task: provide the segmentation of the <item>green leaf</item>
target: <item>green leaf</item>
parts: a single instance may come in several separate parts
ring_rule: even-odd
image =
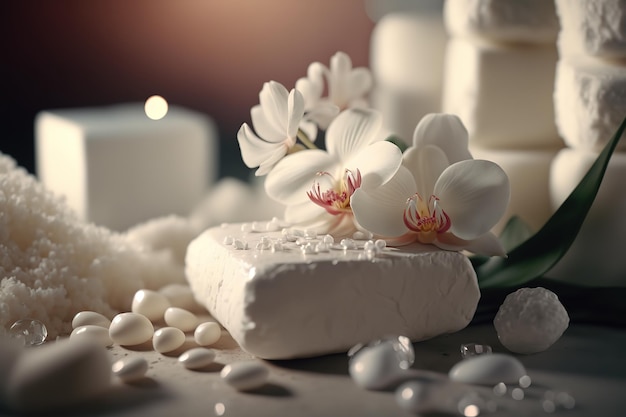
[[[494,257],[476,268],[477,274],[481,288],[500,287],[509,287],[523,284],[544,274],[554,266],[567,251],[576,237],[581,226],[595,198],[612,154],[626,127],[626,119],[624,119],[617,131],[605,147],[587,173],[565,201],[540,230],[531,237],[510,251],[507,258]]]
[[[385,140],[397,146],[401,151],[403,153],[408,147],[405,141],[401,138],[400,137],[395,135],[388,136]]]
[[[512,216],[507,222],[500,235],[499,238],[504,247],[507,252],[511,251],[533,235],[533,229],[525,221],[518,216]]]

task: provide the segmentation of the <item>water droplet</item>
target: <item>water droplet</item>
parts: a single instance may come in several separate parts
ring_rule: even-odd
[[[374,242],[376,247],[380,250],[382,250],[386,248],[387,244],[387,242],[383,239],[378,239]]]
[[[491,346],[487,345],[480,344],[474,343],[468,343],[466,344],[462,344],[460,348],[461,355],[464,359],[475,356],[486,354],[491,354],[492,350]]]
[[[328,234],[324,236],[322,240],[323,242],[324,243],[330,245],[334,244],[334,238],[332,235]]]
[[[17,340],[21,340],[24,346],[28,347],[33,346],[39,346],[45,342],[48,333],[45,325],[39,321],[34,319],[19,319],[9,328],[9,336]]]
[[[355,249],[357,248],[356,244],[353,239],[349,239],[345,238],[347,239],[342,239],[340,243],[341,247],[345,250],[351,249]]]

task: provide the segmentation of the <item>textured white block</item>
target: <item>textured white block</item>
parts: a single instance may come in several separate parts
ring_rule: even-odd
[[[151,120],[145,115],[143,104],[129,104],[108,107],[68,109],[40,112],[36,119],[36,163],[38,176],[47,188],[66,197],[69,205],[85,220],[117,230],[122,230],[148,219],[170,214],[186,215],[204,195],[217,172],[217,140],[215,128],[207,116],[183,108],[171,106],[167,115],[162,120]]]
[[[559,49],[562,56],[579,55],[590,55],[607,58],[626,58],[626,0],[556,0],[556,9],[560,22],[561,29],[558,40]]]
[[[245,350],[259,357],[270,359],[283,359],[312,356],[345,351],[357,343],[366,342],[391,334],[404,335],[415,341],[463,329],[472,318],[480,295],[475,274],[467,258],[458,252],[441,251],[434,247],[413,245],[405,247],[394,256],[391,249],[385,249],[386,256],[378,255],[372,260],[367,259],[363,250],[334,250],[306,255],[293,243],[284,243],[285,250],[274,252],[267,250],[239,250],[223,243],[226,237],[245,240],[250,248],[255,248],[262,238],[277,239],[282,237],[281,232],[265,233],[241,233],[241,223],[207,230],[190,244],[187,252],[186,267],[187,278],[197,298]]]
[[[447,30],[454,36],[479,36],[502,42],[520,43],[518,42],[553,44],[556,40],[559,29],[559,23],[555,11],[554,1],[550,0],[446,0],[444,4],[444,17]]]
[[[613,153],[597,196],[572,247],[556,266],[545,275],[553,278],[571,283],[594,286],[626,286],[626,258],[624,251],[626,244],[626,153]],[[553,207],[557,208],[569,195],[597,158],[596,152],[565,148],[561,151],[554,160],[551,171],[550,186]]]
[[[557,58],[556,46],[519,45],[515,47],[482,42],[477,40],[456,38],[450,41],[448,45],[445,69],[443,107],[444,112],[456,114],[462,119],[469,132],[471,143],[478,146],[498,148],[552,148],[562,146],[555,127],[553,105],[554,75]]]
[[[567,145],[574,148],[600,150],[611,138],[626,115],[626,65],[612,64],[587,57],[564,57],[558,62],[555,85],[554,100],[557,127],[561,136]],[[618,144],[618,150],[626,150],[626,141],[622,140]]]
[[[509,177],[511,189],[511,196],[508,208],[501,220],[493,230],[498,235],[510,217],[515,215],[519,216],[535,230],[539,230],[553,213],[549,190],[550,169],[552,161],[559,151],[558,149],[539,150],[499,150],[470,147],[471,152],[475,159],[481,159],[490,160],[500,165]]]

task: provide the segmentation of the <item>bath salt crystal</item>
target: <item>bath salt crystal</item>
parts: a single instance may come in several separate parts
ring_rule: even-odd
[[[504,346],[511,351],[517,353],[529,354],[543,351],[547,349],[560,338],[569,325],[569,317],[566,310],[560,302],[556,294],[551,291],[541,287],[535,288],[522,288],[507,296],[494,319],[494,324],[499,339]]]

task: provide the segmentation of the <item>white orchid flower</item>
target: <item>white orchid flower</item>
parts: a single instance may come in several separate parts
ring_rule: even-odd
[[[240,147],[243,161],[250,168],[259,167],[256,172],[257,176],[265,175],[272,169],[275,164],[292,150],[296,144],[299,129],[305,130],[307,138],[315,138],[317,129],[313,124],[303,121],[304,109],[304,100],[300,92],[294,89],[289,92],[282,84],[274,81],[265,83],[259,95],[260,103],[251,109],[252,123],[257,134],[245,123],[241,127],[238,132],[237,137]]]
[[[350,109],[341,113],[331,124],[326,133],[326,150],[311,150],[291,154],[281,160],[268,175],[265,184],[268,195],[280,203],[287,205],[285,219],[291,223],[314,228],[321,233],[333,233],[337,235],[347,235],[356,230],[353,220],[350,198],[357,189],[362,188],[368,189],[378,187],[392,178],[402,163],[402,154],[396,146],[383,140],[381,129],[382,121],[381,115],[374,110],[364,109]]]
[[[374,234],[390,238],[391,242],[400,245],[417,241],[426,244],[432,244],[444,250],[466,250],[479,254],[504,256],[505,252],[499,240],[490,231],[503,215],[508,204],[510,189],[507,175],[496,163],[482,160],[473,160],[468,150],[467,131],[457,116],[431,113],[422,119],[415,130],[412,147],[406,150],[403,156],[403,165],[391,180],[374,189],[357,188],[352,197],[351,205],[355,219],[360,225]]]
[[[309,65],[306,78],[299,79],[296,83],[296,89],[302,93],[305,103],[306,118],[314,122],[325,130],[339,112],[351,107],[368,107],[365,97],[372,87],[373,79],[370,70],[364,67],[353,68],[351,58],[343,52],[338,52],[330,59],[330,68],[316,61]],[[328,97],[322,97],[326,87]]]

